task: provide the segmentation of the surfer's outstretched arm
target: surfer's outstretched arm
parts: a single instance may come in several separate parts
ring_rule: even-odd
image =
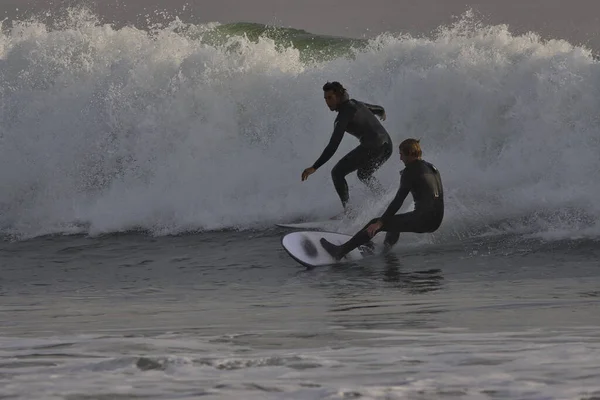
[[[353,116],[353,112],[350,110],[343,110],[342,112],[341,110],[335,123],[335,127],[329,142],[324,150],[321,155],[313,165],[312,168],[317,169],[328,161],[334,155],[337,150],[345,132],[348,125]]]
[[[403,173],[401,179],[400,187],[398,190],[396,195],[386,210],[379,219],[384,223],[390,220],[391,217],[394,216],[401,207],[408,194],[410,193],[412,182],[408,174]]]

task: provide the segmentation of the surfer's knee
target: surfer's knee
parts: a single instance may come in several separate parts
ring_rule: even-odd
[[[345,178],[345,176],[352,172],[356,167],[354,166],[352,161],[342,158],[332,169],[331,174],[334,179],[336,178],[341,179]]]
[[[342,178],[345,176],[342,166],[338,163],[332,168],[331,172],[331,176],[334,181],[338,179]]]

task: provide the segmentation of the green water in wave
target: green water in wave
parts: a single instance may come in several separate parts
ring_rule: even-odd
[[[202,40],[206,43],[213,45],[224,45],[231,37],[246,37],[250,40],[255,42],[262,38],[272,39],[278,47],[285,48],[293,47],[299,50],[303,61],[322,61],[342,57],[352,57],[354,51],[365,47],[368,41],[364,39],[359,39],[313,34],[301,29],[286,28],[254,23],[233,23],[220,25],[208,32],[204,32]]]

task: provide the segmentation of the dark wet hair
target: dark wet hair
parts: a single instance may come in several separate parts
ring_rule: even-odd
[[[341,96],[346,94],[347,93],[346,89],[342,86],[342,84],[336,81],[332,82],[328,82],[324,84],[323,89],[324,92],[331,91]]]
[[[349,100],[349,95],[346,89],[339,82],[335,81],[333,82],[328,82],[323,86],[323,90],[324,92],[333,91],[341,102],[344,102]]]

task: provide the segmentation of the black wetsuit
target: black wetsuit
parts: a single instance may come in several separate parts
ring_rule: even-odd
[[[321,241],[324,247],[338,259],[350,251],[370,241],[366,228],[379,220],[384,224],[380,230],[387,232],[385,241],[386,245],[391,246],[397,241],[401,232],[410,232],[421,233],[432,232],[438,229],[443,219],[444,213],[444,204],[443,187],[439,171],[431,163],[418,159],[408,164],[401,173],[400,187],[395,197],[381,217],[372,220],[351,239],[341,246],[335,246],[323,239]],[[410,192],[412,194],[415,205],[414,211],[396,215],[395,214],[401,207],[405,199]]]
[[[340,160],[331,171],[334,186],[345,208],[349,199],[348,188],[345,176],[356,170],[359,180],[367,185],[374,191],[378,192],[382,191],[381,185],[372,175],[393,153],[392,141],[388,133],[375,116],[384,114],[385,110],[381,106],[364,103],[353,99],[349,99],[338,106],[338,115],[335,120],[333,133],[327,146],[312,167],[318,169],[330,159],[337,150],[346,131],[360,140],[360,144]]]

